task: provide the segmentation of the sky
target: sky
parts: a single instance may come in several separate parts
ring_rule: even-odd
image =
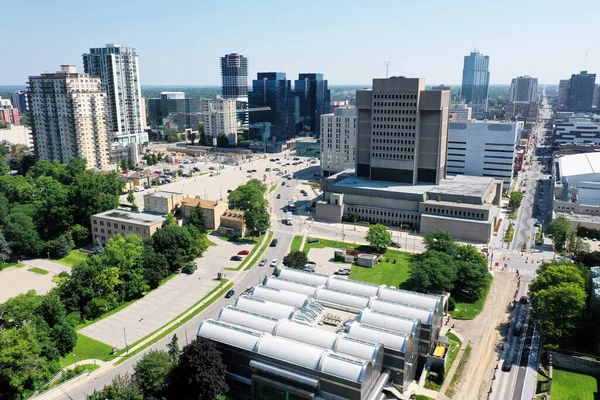
[[[490,56],[490,84],[509,84],[512,78],[522,75],[537,77],[539,82],[555,84],[586,68],[589,72],[600,73],[600,0],[581,0],[575,3],[552,0],[501,1],[443,0],[345,0],[296,1],[286,0],[176,0],[105,0],[101,1],[43,0],[12,1],[3,10],[0,32],[5,44],[0,55],[0,85],[25,84],[28,76],[59,70],[60,64],[75,64],[82,72],[82,53],[110,42],[136,48],[140,59],[142,85],[220,85],[220,56],[234,52],[249,57],[249,82],[260,71],[286,72],[288,79],[295,80],[299,72],[322,72],[331,85],[352,84],[370,84],[373,77],[385,77],[384,60],[390,60],[389,74],[425,78],[428,84],[461,84],[463,57],[475,48]]]

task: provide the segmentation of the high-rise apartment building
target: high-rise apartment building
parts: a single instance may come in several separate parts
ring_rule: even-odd
[[[7,99],[2,99],[0,96],[0,122],[4,122],[9,124],[18,125],[20,124],[20,115],[19,110],[12,105],[11,101]]]
[[[329,113],[331,98],[330,91],[328,88],[328,81],[323,79],[323,74],[319,73],[301,73],[295,82],[294,89],[296,96],[295,114],[296,118],[296,130],[315,133],[316,135],[320,135],[320,115]]]
[[[489,79],[490,75],[489,70],[489,56],[484,55],[477,51],[473,51],[469,55],[464,57],[464,63],[462,79],[461,94],[461,98],[473,108],[473,116],[478,119],[484,119],[486,115],[488,107],[488,99]]]
[[[596,74],[590,74],[586,71],[581,71],[581,74],[572,74],[569,84],[568,94],[566,106],[569,110],[576,111],[591,111],[593,100],[595,85]]]
[[[209,137],[216,138],[222,134],[227,137],[231,145],[237,144],[237,127],[236,104],[236,99],[225,99],[219,96],[209,99],[204,99],[200,100],[200,110],[205,134]]]
[[[561,107],[566,106],[567,102],[570,79],[566,79],[565,80],[561,80],[559,81],[559,85],[557,103],[558,107]]]
[[[107,95],[99,77],[77,73],[75,66],[63,65],[60,72],[43,74],[39,76],[30,76],[28,84],[29,104],[35,155],[40,159],[65,163],[72,157],[81,157],[86,159],[88,168],[109,169],[109,136],[107,126]]]
[[[200,100],[196,99],[186,99],[184,92],[162,92],[159,98],[147,99],[148,104],[147,108],[148,112],[148,123],[151,129],[158,131],[161,135],[166,130],[176,131],[182,133],[187,129],[198,130],[202,117],[200,114]]]
[[[27,92],[24,90],[19,90],[19,91],[12,93],[11,94],[11,100],[13,107],[17,108],[18,109],[20,114],[24,114],[28,112],[29,108],[28,107],[28,103]]]
[[[594,91],[594,95],[593,106],[598,107],[596,108],[600,107],[600,85],[596,83]]]
[[[393,77],[388,79],[373,79],[373,90],[357,90],[356,95],[357,121],[356,160],[356,175],[372,180],[396,182],[413,185],[417,183],[428,183],[437,184],[445,176],[448,121],[448,110],[450,103],[450,95],[449,91],[425,90],[425,80],[418,78]]]
[[[91,48],[89,53],[83,54],[83,60],[84,72],[93,76],[100,77],[107,96],[109,114],[107,122],[111,142],[130,147],[129,157],[136,161],[139,157],[139,145],[148,141],[148,137],[144,129],[146,117],[143,113],[143,101],[141,89],[139,58],[134,47],[126,47],[116,44],[107,44],[106,47],[96,48]]]
[[[249,114],[250,126],[250,139],[255,140],[264,141],[274,137],[276,141],[284,141],[294,137],[295,133],[294,104],[294,94],[291,88],[291,81],[286,79],[286,74],[282,72],[261,72],[257,74],[257,79],[252,81],[252,91],[249,95],[249,108],[269,107],[270,111],[255,111]],[[270,123],[270,131],[263,129],[264,123]],[[271,134],[268,138],[263,136],[267,133]]]
[[[529,76],[525,75],[512,79],[511,85],[509,93],[509,102],[533,102],[537,101],[538,95],[538,82],[537,78],[533,78]]]
[[[354,168],[355,164],[356,142],[356,109],[353,107],[341,107],[335,109],[333,113],[325,114],[321,115],[321,150],[320,154],[321,162],[321,168],[324,176],[326,177],[345,170]]]
[[[230,53],[221,58],[222,92],[222,97],[225,99],[234,99],[238,101],[247,103],[248,99],[248,58],[236,53]]]

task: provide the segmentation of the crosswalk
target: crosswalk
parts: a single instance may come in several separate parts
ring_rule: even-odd
[[[517,270],[519,270],[519,274],[523,276],[528,276],[533,277],[537,276],[537,273],[536,272],[531,270],[527,270],[512,268],[509,268],[505,269],[509,272],[514,273],[516,273]]]

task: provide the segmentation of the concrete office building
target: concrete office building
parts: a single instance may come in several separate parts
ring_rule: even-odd
[[[596,74],[588,74],[587,71],[581,71],[581,74],[572,74],[569,84],[566,107],[572,111],[582,111],[584,112],[591,111],[593,101],[595,85]]]
[[[107,126],[107,96],[103,88],[100,78],[76,72],[75,66],[63,65],[60,72],[43,74],[39,76],[29,76],[28,93],[34,148],[37,159],[67,163],[71,157],[81,157],[86,159],[88,168],[109,169],[109,132]]]
[[[207,200],[196,198],[185,197],[181,203],[182,212],[184,219],[189,218],[192,209],[197,207],[201,209],[206,219],[206,224],[207,228],[212,230],[220,228],[221,223],[221,216],[227,212],[227,203],[219,200]]]
[[[457,239],[487,242],[491,236],[498,212],[502,189],[502,182],[491,177],[477,177],[462,175],[445,179],[448,141],[448,113],[450,102],[450,92],[425,90],[425,80],[416,78],[393,77],[388,79],[373,79],[373,90],[357,90],[357,147],[355,172],[344,171],[324,179],[322,186],[324,192],[322,201],[316,203],[316,219],[339,222],[343,215],[354,213],[361,219],[388,225],[411,227],[425,233],[439,229],[448,229]]]
[[[539,114],[539,104],[536,100],[535,102],[518,102],[508,103],[505,107],[505,119],[508,120],[520,119],[521,120],[527,120],[527,122],[537,121]]]
[[[300,73],[294,84],[294,90],[296,97],[295,113],[296,115],[296,131],[316,133],[317,137],[320,133],[320,118],[322,114],[329,113],[331,98],[330,91],[328,88],[328,81],[323,78],[323,73]]]
[[[555,126],[553,142],[556,144],[593,144],[595,145],[600,144],[600,121],[596,118],[580,115],[574,115],[563,119],[565,120],[555,122]]]
[[[236,99],[231,98],[229,99],[216,96],[211,99],[202,99],[200,102],[200,111],[205,133],[209,139],[213,138],[215,139],[222,134],[228,138],[229,144],[233,145],[237,145],[237,128]]]
[[[101,78],[104,89],[107,94],[108,112],[107,125],[110,133],[111,149],[111,157],[114,162],[120,162],[123,154],[127,155],[136,163],[140,158],[139,152],[141,144],[148,142],[148,136],[145,130],[146,120],[141,89],[139,58],[134,48],[122,46],[118,44],[108,44],[104,47],[98,48],[90,48],[89,53],[83,54],[84,72]],[[112,151],[113,148],[127,148],[128,152]]]
[[[451,175],[466,175],[491,177],[503,180],[503,188],[506,192],[512,184],[514,171],[514,160],[523,127],[523,122],[470,121],[466,122],[454,122],[449,123],[447,173]]]
[[[561,80],[559,81],[559,85],[557,101],[557,106],[561,108],[565,107],[567,103],[569,86],[570,80],[568,79],[564,79],[566,80]]]
[[[538,82],[537,78],[533,78],[529,76],[525,75],[512,79],[511,86],[509,92],[509,102],[537,102],[538,98]]]
[[[11,125],[6,129],[0,129],[0,141],[9,144],[21,144],[33,149],[33,139],[31,129],[22,125]]]
[[[20,114],[25,114],[29,111],[29,107],[27,94],[27,90],[19,90],[19,91],[12,93],[10,99],[13,106],[18,109]]]
[[[115,209],[96,214],[91,216],[91,221],[92,233],[94,240],[94,245],[105,245],[111,237],[117,234],[124,236],[130,234],[136,234],[143,238],[152,236],[156,230],[160,229],[165,219],[163,216],[151,213],[141,213],[125,210]]]
[[[470,121],[472,118],[472,108],[467,106],[466,104],[451,104],[449,110],[451,120],[460,121]]]
[[[175,212],[176,210],[181,204],[183,200],[183,195],[179,193],[164,191],[156,191],[156,192],[144,194],[144,212],[152,212],[164,215]]]
[[[461,95],[461,99],[473,108],[473,117],[477,119],[485,119],[488,108],[488,99],[489,79],[490,75],[489,70],[489,56],[485,56],[476,50],[464,57],[464,62],[462,78]]]
[[[321,115],[321,148],[320,157],[323,176],[329,176],[347,169],[353,169],[355,164],[356,142],[356,109],[353,107],[346,107],[342,108],[336,108],[333,113]]]
[[[422,349],[428,349],[437,340],[443,317],[443,296],[426,295],[381,287],[348,280],[284,268],[279,277],[268,277],[263,285],[255,286],[248,294],[237,299],[233,305],[222,309],[217,319],[207,319],[199,326],[198,335],[215,341],[228,368],[227,379],[233,394],[242,399],[263,399],[274,391],[287,398],[311,398],[378,399],[384,397],[382,389],[392,383],[397,390],[404,391],[417,375],[417,371],[428,357],[427,350],[420,354],[420,337],[431,335]],[[287,289],[278,289],[283,284]]]
[[[160,98],[147,99],[148,105],[147,110],[148,114],[147,119],[150,128],[162,134],[167,130],[176,131],[182,134],[186,129],[197,130],[201,122],[200,107],[200,99],[186,99],[184,92],[161,92]]]

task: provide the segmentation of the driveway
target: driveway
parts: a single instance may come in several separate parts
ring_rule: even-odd
[[[242,249],[252,249],[251,245],[242,245],[228,242],[212,236],[211,240],[218,246],[211,246],[201,258],[197,259],[198,270],[193,275],[179,274],[161,286],[122,310],[78,331],[85,335],[120,349],[125,347],[146,336],[167,323],[197,302],[218,285],[219,281],[213,280],[221,270],[226,276],[233,274],[233,271],[222,270],[222,267],[237,267],[240,262],[229,261],[230,257]]]
[[[9,299],[30,290],[34,290],[39,294],[43,294],[47,293],[56,285],[52,280],[53,277],[64,271],[70,272],[70,267],[50,261],[42,259],[24,260],[25,267],[17,268],[10,267],[0,272],[0,286],[3,290],[0,290],[0,303],[4,302]],[[50,272],[46,276],[27,270],[32,267],[37,267]]]

